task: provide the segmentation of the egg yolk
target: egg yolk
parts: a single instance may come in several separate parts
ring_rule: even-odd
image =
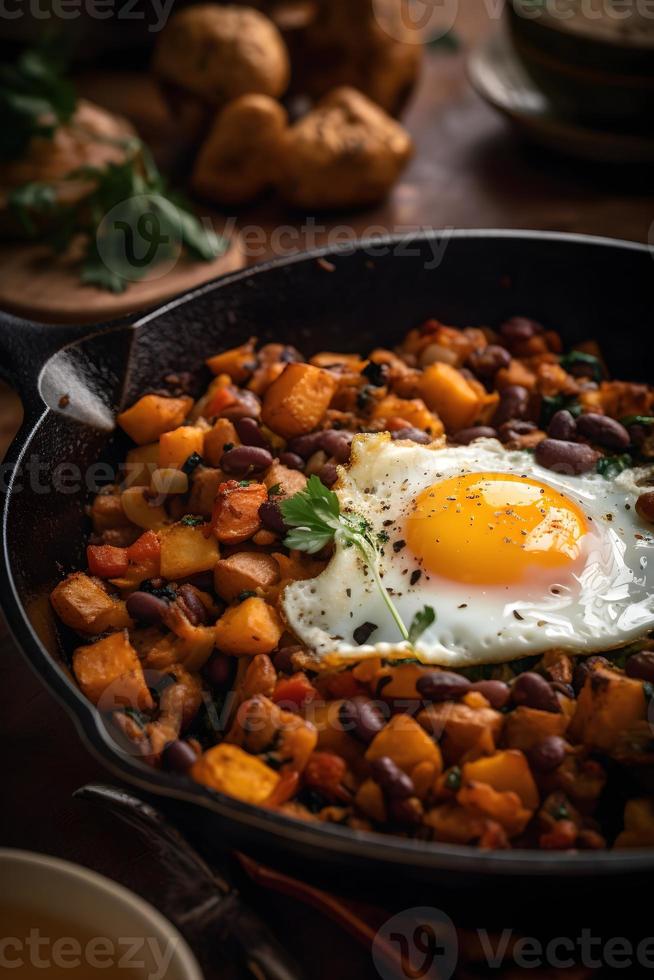
[[[456,476],[430,486],[417,497],[407,522],[406,533],[407,544],[424,569],[447,579],[472,584],[509,584],[529,581],[553,570],[572,569],[581,555],[581,541],[588,529],[585,516],[576,503],[552,487],[527,477],[503,473],[483,472]]]

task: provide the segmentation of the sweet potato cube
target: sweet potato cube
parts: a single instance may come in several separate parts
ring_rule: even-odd
[[[251,338],[248,342],[240,346],[228,350],[207,359],[206,364],[214,375],[227,374],[235,384],[241,384],[248,379],[257,365],[257,360],[254,352],[255,338]]]
[[[123,628],[132,624],[126,612],[124,603],[110,596],[100,583],[80,571],[70,575],[55,587],[50,598],[56,613],[65,624],[76,631],[90,635],[97,634],[109,628]]]
[[[241,444],[233,424],[228,418],[218,418],[211,429],[204,432],[203,449],[202,454],[206,462],[214,467],[219,466],[226,445],[234,447]]]
[[[428,407],[441,418],[448,432],[455,432],[470,426],[476,421],[480,406],[479,398],[462,373],[450,365],[443,362],[437,362],[426,368],[422,375],[420,382],[421,395]]]
[[[329,372],[309,364],[299,363],[290,363],[266,391],[262,411],[262,420],[274,432],[288,439],[311,431],[317,427],[326,412],[336,388],[336,381]]]
[[[227,602],[235,600],[242,592],[266,589],[277,583],[280,577],[278,564],[272,556],[264,553],[248,552],[240,552],[218,562],[214,569],[214,583],[217,594]]]
[[[112,710],[129,706],[149,711],[153,706],[152,698],[145,681],[142,668],[135,649],[131,645],[127,631],[123,630],[89,645],[77,648],[73,654],[73,670],[80,687],[87,698],[103,710]]]
[[[211,520],[214,533],[218,541],[227,544],[238,544],[248,540],[260,529],[259,507],[268,500],[267,488],[262,484],[252,483],[242,487],[237,481],[232,480],[220,485],[216,497]]]
[[[479,754],[489,754],[493,752],[499,740],[504,722],[504,716],[499,712],[489,707],[474,708],[464,703],[443,703],[431,705],[418,715],[418,722],[438,739],[447,765],[458,763],[462,756],[470,751]]]
[[[526,752],[533,748],[537,743],[550,736],[564,736],[570,720],[564,712],[557,713],[535,709],[524,705],[516,708],[506,715],[504,729],[504,743],[507,747],[521,750]]]
[[[217,647],[224,652],[235,656],[252,655],[263,653],[269,654],[276,649],[283,631],[283,625],[275,608],[259,597],[250,597],[239,604],[226,610],[215,626],[215,642]]]
[[[603,751],[611,751],[618,741],[621,734],[646,718],[646,702],[642,682],[599,666],[589,674],[576,702],[576,711],[569,730],[573,740]]]
[[[499,792],[515,792],[526,808],[533,811],[539,806],[539,793],[525,756],[522,752],[515,750],[505,750],[464,764],[462,768],[462,784],[481,782],[486,783]]]
[[[191,776],[198,782],[212,789],[226,794],[248,803],[260,804],[269,798],[279,781],[280,775],[255,756],[249,754],[239,747],[232,744],[222,743],[207,750],[193,765],[190,771]]]
[[[163,578],[170,580],[185,578],[200,572],[213,570],[219,558],[218,544],[213,536],[205,536],[203,526],[191,526],[179,523],[160,531],[161,551],[161,574]]]
[[[193,404],[193,400],[189,397],[171,398],[150,394],[142,397],[132,406],[117,416],[117,422],[130,437],[139,445],[143,445],[155,442],[163,433],[176,428],[181,425],[188,414]]]
[[[404,399],[390,393],[376,404],[373,414],[373,419],[385,419],[398,418],[403,419],[411,426],[424,430],[435,438],[443,434],[445,428],[440,418],[427,408],[422,398],[410,399]]]
[[[159,454],[159,442],[154,442],[146,445],[135,447],[126,454],[124,486],[127,487],[133,486],[149,486],[152,474],[158,466]]]
[[[356,792],[355,803],[358,809],[368,817],[374,821],[381,824],[385,823],[387,818],[386,804],[383,793],[379,785],[371,779],[365,779]]]
[[[159,468],[170,468],[181,469],[189,456],[195,453],[203,455],[205,429],[195,426],[181,426],[173,430],[162,434],[159,441],[159,449],[158,462]]]
[[[419,763],[427,761],[433,764],[437,776],[442,770],[442,759],[439,747],[435,743],[412,717],[402,714],[394,716],[374,738],[365,754],[369,762],[388,755],[408,775]]]

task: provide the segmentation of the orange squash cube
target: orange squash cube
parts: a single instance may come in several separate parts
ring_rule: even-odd
[[[287,439],[310,432],[318,426],[326,412],[337,386],[336,381],[330,373],[313,365],[301,363],[290,363],[265,392],[262,411],[262,420],[274,432]]]
[[[189,397],[171,398],[150,394],[144,396],[128,409],[119,414],[116,421],[125,432],[139,445],[143,445],[155,442],[163,433],[176,428],[182,423],[187,416],[193,404],[193,399]]]

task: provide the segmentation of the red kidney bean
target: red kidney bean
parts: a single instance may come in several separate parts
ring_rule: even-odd
[[[518,706],[524,706],[553,713],[560,713],[561,709],[557,698],[548,681],[539,674],[532,672],[525,672],[517,677],[511,688],[511,694],[513,703]]]
[[[526,419],[529,412],[529,392],[525,387],[518,385],[510,385],[501,392],[499,405],[493,419],[493,424],[496,428],[500,426],[505,422],[515,419]]]
[[[209,591],[213,588],[214,580],[212,571],[206,571],[204,572],[199,572],[189,577],[189,583],[193,585],[201,591]]]
[[[295,670],[293,662],[293,655],[303,650],[303,647],[299,645],[289,645],[280,649],[273,656],[273,661],[276,671],[286,674],[292,674]]]
[[[368,699],[356,697],[343,702],[339,710],[339,719],[342,729],[352,735],[365,744],[369,744],[384,726],[384,721],[378,709]]]
[[[460,430],[451,437],[452,441],[460,445],[468,445],[474,441],[481,438],[497,438],[498,434],[497,430],[488,426],[476,426]]]
[[[566,743],[563,738],[556,736],[547,736],[528,751],[527,756],[531,767],[538,772],[550,772],[557,768],[564,761],[566,754]]]
[[[538,426],[534,422],[516,419],[513,419],[504,423],[500,426],[499,433],[500,440],[504,443],[512,442],[521,436],[529,434],[537,430]]]
[[[331,488],[336,482],[338,478],[338,474],[336,464],[329,462],[328,461],[320,470],[318,474],[319,478],[324,485]]]
[[[257,447],[269,450],[270,446],[269,440],[265,436],[256,420],[249,417],[234,420],[234,425],[237,433],[243,445]]]
[[[162,754],[162,762],[165,769],[182,773],[188,771],[197,759],[196,752],[188,742],[177,739],[166,744]]]
[[[587,472],[595,468],[600,454],[588,445],[546,438],[535,447],[535,460],[541,466],[547,469],[564,474],[577,475]]]
[[[652,433],[651,427],[637,423],[628,426],[628,430],[632,445],[638,448],[642,447],[648,438]]]
[[[225,690],[231,687],[232,683],[232,679],[235,672],[235,658],[227,656],[226,654],[216,652],[211,657],[205,666],[203,672],[211,686],[218,690]]]
[[[517,343],[530,339],[536,335],[543,332],[543,327],[536,321],[523,317],[514,317],[503,323],[500,329],[500,335],[510,343]]]
[[[302,457],[295,453],[289,452],[283,452],[279,457],[279,462],[288,468],[294,470],[304,470],[305,462]]]
[[[241,388],[236,395],[236,401],[225,407],[220,413],[220,417],[226,418],[232,421],[243,418],[252,418],[256,419],[260,418],[261,412],[261,403],[258,397],[254,393]]]
[[[388,756],[383,756],[372,761],[370,766],[372,778],[381,788],[390,799],[407,799],[415,794],[415,787],[411,778]]]
[[[639,516],[644,520],[650,523],[654,523],[654,491],[648,491],[640,495],[636,503],[636,510]]]
[[[558,411],[553,415],[548,427],[547,431],[549,438],[557,440],[568,441],[574,441],[577,434],[577,427],[575,419],[569,411],[563,409]]]
[[[168,607],[168,603],[164,600],[150,593],[141,591],[135,591],[126,599],[126,609],[130,617],[135,620],[151,624],[158,623],[162,618]]]
[[[185,584],[178,588],[177,592],[178,600],[182,605],[191,624],[195,626],[206,624],[208,619],[207,610],[191,585]]]
[[[391,819],[398,824],[405,826],[417,826],[422,823],[423,809],[421,804],[417,797],[413,796],[405,799],[393,799],[389,801],[389,811]]]
[[[577,663],[573,673],[573,688],[577,695],[584,685],[587,678],[592,671],[594,666],[601,666],[605,667],[609,665],[608,659],[598,655],[595,655]]]
[[[305,460],[307,460],[317,451],[321,448],[321,442],[323,434],[321,430],[296,437],[290,440],[287,445],[287,451],[296,454]]]
[[[409,440],[417,443],[426,445],[433,441],[433,437],[422,430],[412,427],[406,427],[392,432],[391,435],[392,440],[396,441],[401,440]]]
[[[478,692],[484,696],[495,710],[499,710],[506,706],[510,698],[511,692],[509,686],[504,681],[489,679],[475,682],[470,685],[469,691],[474,692]]]
[[[632,678],[642,680],[650,683],[654,683],[654,652],[646,651],[641,651],[628,658],[625,665],[625,671],[627,675]]]
[[[485,348],[479,348],[470,355],[467,362],[468,367],[472,370],[474,374],[483,379],[492,379],[497,372],[502,368],[508,367],[511,361],[511,355],[507,349],[498,345],[490,345]]]
[[[346,463],[350,460],[351,445],[354,435],[353,433],[339,430],[325,430],[322,435],[321,443],[320,447],[330,456],[335,458],[338,463]]]
[[[222,470],[227,474],[231,476],[244,477],[253,473],[261,472],[273,464],[273,457],[269,450],[253,446],[240,446],[229,450],[223,454],[220,463]]]
[[[278,500],[269,499],[260,506],[258,511],[259,517],[264,527],[268,530],[283,537],[287,532],[287,528],[284,522]]]
[[[417,690],[426,699],[435,702],[441,702],[460,699],[470,688],[471,684],[469,680],[461,675],[446,671],[435,671],[426,673],[419,677],[416,683]]]
[[[577,418],[577,430],[579,434],[591,441],[607,449],[618,451],[626,449],[631,442],[628,430],[619,422],[611,417],[594,413],[587,413]]]

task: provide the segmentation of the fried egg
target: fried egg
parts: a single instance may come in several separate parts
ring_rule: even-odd
[[[539,467],[528,451],[509,451],[494,439],[479,440],[468,446],[440,448],[392,441],[387,433],[355,437],[350,466],[341,469],[336,491],[342,511],[364,517],[380,542],[380,577],[407,627],[425,606],[433,607],[435,619],[412,646],[404,641],[369,570],[355,548],[338,543],[326,569],[315,579],[290,583],[283,595],[283,609],[289,625],[302,642],[328,663],[377,655],[392,658],[412,656],[425,663],[455,668],[508,661],[557,647],[576,655],[620,647],[654,627],[654,536],[634,510],[645,472],[628,469],[612,480],[595,473],[579,476],[559,474]]]

